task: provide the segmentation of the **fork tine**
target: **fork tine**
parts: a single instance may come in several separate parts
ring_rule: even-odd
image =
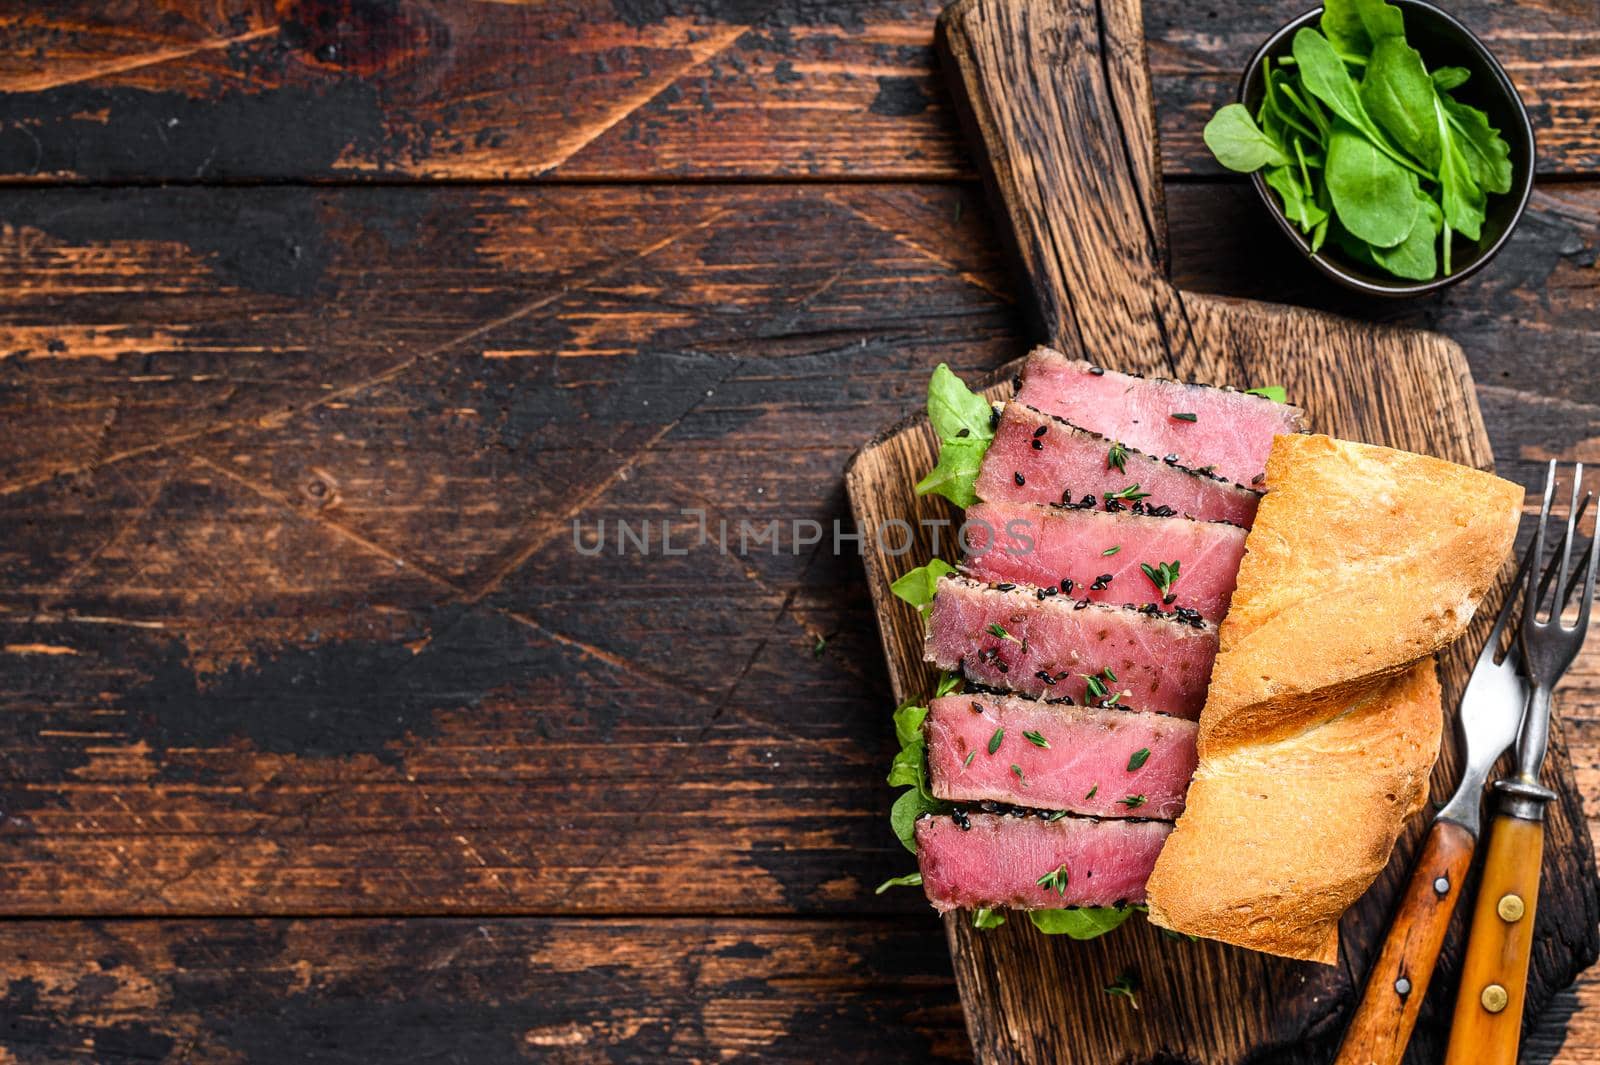
[[[1559,613],[1571,599],[1573,593],[1582,582],[1583,576],[1582,571],[1573,573],[1564,588],[1556,612]],[[1555,576],[1556,560],[1552,559],[1546,566],[1538,591],[1537,601],[1542,604]],[[1585,492],[1575,516],[1575,523],[1580,523],[1594,497],[1594,492]],[[1562,549],[1567,542],[1564,534],[1552,548],[1552,554]]]
[[[1525,606],[1521,620],[1521,630],[1525,640],[1537,630],[1539,574],[1544,562],[1545,532],[1553,497],[1556,480],[1556,460],[1551,460],[1548,465],[1546,481],[1542,497],[1541,510],[1534,536],[1534,566],[1530,569],[1525,586]]]
[[[1583,592],[1575,628],[1580,634],[1585,633],[1590,619],[1591,609],[1595,593],[1597,570],[1600,570],[1600,527],[1596,527],[1595,533],[1591,538],[1589,556],[1585,567],[1586,573]]]
[[[1583,476],[1583,466],[1581,462],[1574,465],[1573,481],[1559,574],[1555,587],[1558,591],[1566,586],[1568,577],[1573,545],[1575,538],[1576,513],[1580,495]],[[1552,602],[1551,620],[1559,624],[1561,611],[1560,604]]]

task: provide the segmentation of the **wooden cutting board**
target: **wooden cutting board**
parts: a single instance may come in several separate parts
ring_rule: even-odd
[[[1050,344],[1109,367],[1214,384],[1283,385],[1317,431],[1412,450],[1490,470],[1493,460],[1465,359],[1457,344],[1431,333],[1375,326],[1296,308],[1180,292],[1167,281],[1163,195],[1139,0],[962,0],[946,10],[940,21],[942,59],[979,154]],[[1023,919],[980,934],[959,914],[945,923],[975,1056],[982,1062],[1198,1062],[1219,1065],[1328,1061],[1341,1033],[1424,828],[1420,817],[1404,834],[1387,871],[1342,922],[1341,963],[1333,967],[1291,962],[1208,942],[1177,942],[1137,918],[1112,935],[1087,943],[1040,935]],[[883,433],[854,457],[845,475],[854,515],[864,531],[896,518],[918,527],[913,553],[891,558],[868,538],[866,566],[896,698],[926,697],[934,675],[921,659],[922,623],[916,611],[891,596],[889,582],[933,555],[930,520],[956,515],[943,501],[915,496],[911,486],[935,463],[937,441],[920,415]],[[1597,895],[1593,851],[1564,743],[1551,749],[1545,777],[1562,798],[1552,805],[1529,999],[1530,1018],[1596,956]],[[1459,776],[1459,744],[1452,718],[1474,655],[1500,598],[1496,592],[1465,639],[1441,658],[1441,678],[1451,719],[1432,793],[1441,802]],[[1439,1061],[1455,987],[1463,905],[1413,1042],[1411,1062]],[[1134,974],[1142,987],[1139,1010],[1102,989],[1125,972]],[[990,398],[1009,395],[1014,363],[991,379]]]

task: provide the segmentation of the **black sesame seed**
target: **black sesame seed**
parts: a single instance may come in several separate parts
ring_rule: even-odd
[[[1094,376],[1103,376],[1105,372],[1103,368],[1095,366],[1090,366],[1089,373]]]
[[[1060,585],[1062,593],[1070,595],[1075,586],[1075,582],[1070,578],[1061,578]]]
[[[1000,411],[991,409],[990,422],[990,426],[991,430],[998,427],[1001,419]]]
[[[1056,682],[1047,671],[1039,670],[1035,676],[1047,685],[1052,685]]]
[[[1014,480],[1016,485],[1020,487],[1025,485],[1025,480],[1023,475],[1019,472],[1014,472]]]
[[[1034,450],[1043,451],[1043,446],[1042,441],[1038,439],[1033,439],[1030,444]]]
[[[973,700],[970,705],[972,712],[976,714],[982,714],[984,709],[981,703]]]
[[[1074,610],[1080,610],[1086,608],[1090,605],[1090,601],[1086,599],[1082,600],[1079,600],[1075,602]]]
[[[1032,435],[1036,438],[1044,436],[1048,430],[1048,425],[1039,425]]]
[[[955,436],[958,438],[966,438],[970,436],[970,429],[966,427],[962,427]]]
[[[1007,674],[1009,671],[1009,666],[1003,661],[996,660],[995,666],[998,671],[1003,674]]]
[[[995,590],[1003,592],[1007,592],[1015,589],[1016,585],[1011,583],[1001,583],[994,585]]]

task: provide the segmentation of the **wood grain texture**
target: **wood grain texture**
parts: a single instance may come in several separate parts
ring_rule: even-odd
[[[193,1062],[541,1062],[703,1061],[742,1056],[777,1062],[960,1062],[967,1055],[943,944],[933,920],[420,920],[299,921],[36,922],[0,925],[0,1058],[18,1063],[91,1061],[105,1065]]]
[[[963,0],[940,20],[956,97],[991,166],[989,174],[1049,338],[1060,347],[1120,369],[1244,386],[1282,382],[1320,430],[1487,467],[1492,460],[1461,349],[1437,335],[1379,328],[1288,307],[1241,303],[1184,293],[1166,282],[1165,214],[1136,3],[1024,5],[1011,0]],[[1170,1054],[1208,1061],[1310,1061],[1322,1058],[1374,950],[1418,832],[1413,825],[1388,872],[1342,924],[1341,966],[1325,970],[1203,943],[1177,945],[1146,928],[1084,944],[1042,938],[1016,922],[980,935],[957,917],[946,921],[975,1051],[985,1061],[1151,1060]],[[1595,958],[1597,905],[1592,851],[1567,766],[1557,761],[1549,774],[1569,792],[1554,822],[1546,910],[1566,910],[1566,919],[1547,919],[1530,991],[1542,1002]],[[930,515],[908,488],[932,462],[935,449],[927,426],[914,424],[876,441],[853,459],[846,480],[859,526],[878,529],[890,518]],[[923,695],[931,679],[920,657],[920,619],[887,591],[892,578],[929,555],[926,541],[911,559],[866,559],[897,699]],[[1098,989],[1124,971],[1165,983],[1184,973],[1184,1000],[1157,1016],[1136,1018],[1106,1010]],[[1487,617],[1443,661],[1447,704],[1455,705],[1469,669],[1465,646],[1483,638]],[[1442,1026],[1426,1014],[1412,1053],[1418,1062],[1436,1058]],[[1457,768],[1453,740],[1441,762],[1435,793],[1446,794]],[[1575,942],[1554,935],[1560,925],[1577,928]]]
[[[557,636],[461,606],[440,575],[477,588],[525,551],[538,510],[563,497],[588,530],[601,517],[677,516],[687,494],[736,520],[846,519],[838,472],[862,432],[919,407],[929,370],[945,358],[970,380],[1026,350],[982,195],[968,185],[779,188],[9,190],[0,194],[0,348],[1,462],[0,543],[4,904],[36,913],[483,913],[526,906],[553,913],[923,913],[913,893],[867,894],[910,861],[886,828],[889,689],[870,606],[853,558],[772,556],[612,559],[590,571],[553,543],[490,596],[492,607],[534,616]],[[1547,457],[1600,461],[1600,186],[1545,185],[1515,241],[1489,270],[1443,296],[1391,306],[1354,304],[1284,252],[1242,187],[1183,183],[1168,188],[1171,264],[1182,289],[1293,301],[1446,332],[1465,346],[1500,472],[1536,485]],[[1600,638],[1593,640],[1558,696],[1588,814],[1600,814]],[[1600,987],[1588,977],[1536,1019],[1525,1044],[1532,1062],[1600,1061]],[[332,729],[361,678],[399,659],[419,694],[390,725]],[[933,1024],[949,1048],[965,1039],[947,968],[920,1020],[885,1021],[873,1050],[885,1055]],[[351,950],[348,970],[374,998],[399,969]],[[687,623],[718,634],[721,643],[661,650],[654,629]],[[140,693],[187,690],[194,715],[165,720]],[[455,1023],[504,985],[463,977]],[[68,999],[51,1008],[63,1042],[93,1027]],[[633,755],[667,742],[675,758],[637,773]],[[449,1049],[463,1029],[446,1026],[418,1047]],[[452,637],[421,646],[455,611],[464,615]],[[693,940],[657,948],[691,967]],[[190,1012],[220,1007],[244,991],[224,988]],[[606,1031],[602,1006],[568,1015]],[[375,658],[390,640],[423,653]],[[153,952],[145,978],[162,980],[163,954]],[[649,1059],[618,1033],[623,1060]],[[226,478],[190,455],[249,475]],[[6,1045],[38,1048],[26,1027]]]
[[[970,172],[934,69],[932,42],[939,0],[776,0],[761,4],[692,0],[546,0],[538,3],[342,0],[176,0],[133,5],[72,1],[11,4],[0,19],[0,174],[13,181],[495,180],[719,178],[949,178]],[[1600,31],[1588,4],[1549,0],[1514,5],[1469,0],[1451,7],[1503,60],[1536,117],[1543,173],[1581,175],[1600,163],[1591,61]],[[1198,9],[1179,0],[1153,0],[1145,14],[1166,168],[1175,173],[1218,173],[1198,135],[1207,117],[1233,95],[1241,66],[1266,35],[1307,6],[1298,0],[1224,0]]]

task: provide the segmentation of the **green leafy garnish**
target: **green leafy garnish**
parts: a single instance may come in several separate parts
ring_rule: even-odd
[[[976,750],[970,750],[963,762],[963,767],[970,767],[970,766],[976,755]]]
[[[1129,795],[1121,799],[1115,800],[1119,803],[1124,805],[1131,810],[1139,807],[1143,805],[1147,802],[1147,797],[1141,794],[1137,795]]]
[[[1035,883],[1046,890],[1056,890],[1059,896],[1064,896],[1068,886],[1069,877],[1067,866],[1064,864],[1038,878]]]
[[[1465,67],[1442,67],[1429,71],[1422,55],[1406,39],[1402,9],[1382,0],[1330,0],[1316,27],[1302,27],[1292,39],[1292,55],[1264,60],[1261,102],[1254,113],[1237,103],[1220,107],[1205,128],[1204,139],[1221,165],[1238,172],[1258,172],[1280,202],[1284,216],[1306,236],[1313,253],[1328,239],[1358,265],[1413,281],[1451,273],[1455,236],[1479,241],[1487,214],[1488,196],[1509,193],[1514,179],[1509,146],[1485,114],[1450,95],[1471,78]]]
[[[1016,764],[1011,764],[1010,769],[1020,782],[1025,783],[1024,773],[1020,766]]]
[[[990,623],[986,628],[986,632],[998,638],[1020,643],[1023,642],[998,623]]]
[[[1137,976],[1131,971],[1125,971],[1114,981],[1102,988],[1108,995],[1125,997],[1136,1010],[1140,1009],[1137,995],[1140,988]]]
[[[1035,746],[1044,749],[1049,749],[1050,745],[1048,741],[1041,732],[1029,730],[1023,733],[1024,737]]]
[[[1150,750],[1147,748],[1142,748],[1132,754],[1128,762],[1127,769],[1130,772],[1136,771],[1144,765],[1150,756]]]
[[[1108,449],[1107,462],[1106,468],[1125,472],[1125,467],[1127,456],[1127,449],[1121,442],[1113,442]]]
[[[1117,501],[1126,501],[1131,502],[1149,497],[1149,492],[1141,492],[1139,483],[1134,483],[1115,492],[1104,493],[1103,497],[1106,502]]]
[[[972,391],[942,362],[930,377],[927,406],[930,421],[941,443],[937,466],[914,487],[919,495],[935,493],[962,507],[971,506],[976,500],[974,485],[982,460],[993,437],[993,407],[984,397]]]
[[[1086,800],[1094,797],[1098,791],[1098,783],[1095,783],[1085,795]]]
[[[939,698],[961,689],[964,683],[964,678],[957,674],[946,671],[942,672],[936,686],[934,697]]]
[[[923,882],[921,871],[887,879],[874,890],[874,895],[880,895],[892,887],[921,886]]]
[[[1087,940],[1095,938],[1117,928],[1132,916],[1136,907],[1111,907],[1107,906],[1049,910],[1030,910],[1030,920],[1040,932],[1053,935],[1060,934],[1078,940]]]
[[[890,587],[895,596],[917,607],[925,613],[935,597],[939,580],[943,576],[957,572],[954,567],[940,559],[933,559],[926,565],[910,570],[892,583]]]
[[[1170,596],[1172,587],[1180,577],[1180,562],[1176,560],[1170,563],[1162,562],[1155,566],[1141,562],[1140,569],[1156,587],[1159,593],[1164,599]]]
[[[999,927],[1005,923],[1005,916],[989,908],[979,908],[973,912],[972,926],[979,930],[988,930]]]
[[[1279,403],[1287,403],[1286,391],[1283,386],[1272,385],[1246,390],[1248,394],[1260,396]]]
[[[995,730],[988,742],[987,748],[990,755],[995,754],[1001,745],[1004,737],[1005,729],[1002,727]]]
[[[1103,558],[1114,555],[1120,552],[1121,548],[1121,545],[1115,545],[1101,552]]]
[[[1173,419],[1192,423],[1197,422],[1198,418],[1197,414],[1190,412],[1174,412],[1169,415]]]

